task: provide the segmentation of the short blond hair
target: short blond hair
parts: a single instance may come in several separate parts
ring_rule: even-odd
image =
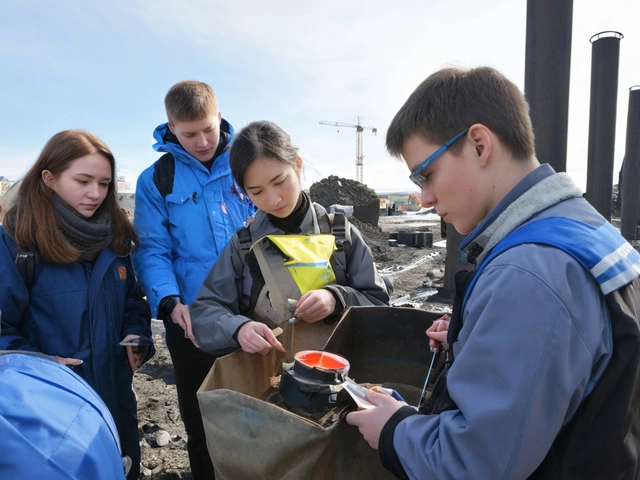
[[[216,96],[212,88],[205,83],[192,80],[184,80],[173,85],[165,96],[165,107],[168,120],[172,124],[177,122],[186,121],[196,121],[218,113],[218,104]]]

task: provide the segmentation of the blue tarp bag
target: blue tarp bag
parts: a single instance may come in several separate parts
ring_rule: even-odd
[[[27,352],[0,351],[0,478],[13,478],[59,480],[102,479],[125,479],[117,429],[107,407],[93,389],[69,368],[47,359]]]

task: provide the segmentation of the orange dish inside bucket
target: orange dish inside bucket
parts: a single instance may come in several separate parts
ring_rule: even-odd
[[[294,357],[297,361],[310,368],[316,368],[329,371],[333,371],[344,374],[348,373],[350,365],[347,359],[338,355],[328,352],[310,350],[298,352]]]

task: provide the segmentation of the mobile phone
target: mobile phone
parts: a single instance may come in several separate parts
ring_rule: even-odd
[[[146,357],[146,352],[153,343],[152,339],[145,337],[139,337],[128,341],[124,341],[120,342],[120,345],[125,347],[126,352],[128,361],[131,368],[134,374],[141,365],[136,365],[136,358],[133,356],[142,354],[142,358]]]
[[[147,337],[140,337],[127,341],[121,341],[118,345],[125,346],[139,346],[137,347],[148,346],[146,347],[153,345],[153,341],[151,338]]]

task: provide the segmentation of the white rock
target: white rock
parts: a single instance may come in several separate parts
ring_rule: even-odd
[[[158,446],[159,447],[163,447],[169,444],[171,440],[170,434],[167,432],[163,430],[159,430],[156,434],[155,439]]]

